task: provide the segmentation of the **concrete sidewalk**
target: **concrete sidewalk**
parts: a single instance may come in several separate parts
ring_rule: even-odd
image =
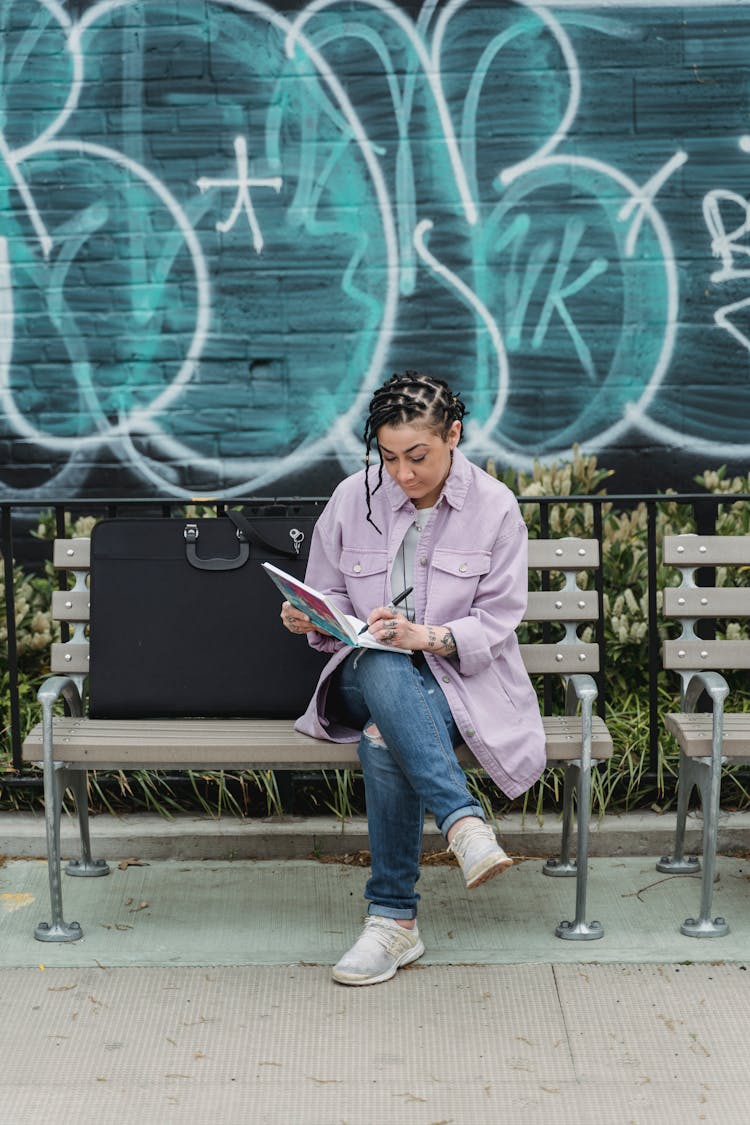
[[[42,944],[31,936],[37,921],[48,917],[47,866],[38,859],[9,859],[0,870],[0,962],[3,1123],[26,1125],[53,1114],[81,1123],[256,1125],[456,1125],[523,1121],[525,1125],[685,1125],[745,1125],[748,1119],[747,1012],[750,1008],[750,861],[721,857],[714,912],[726,915],[732,931],[720,940],[683,938],[678,922],[698,909],[699,879],[659,875],[653,862],[666,847],[640,824],[629,838],[657,843],[652,855],[598,855],[590,862],[589,917],[604,922],[603,940],[567,943],[553,936],[556,922],[573,914],[574,880],[544,878],[538,858],[519,861],[506,875],[469,894],[455,866],[425,866],[421,882],[420,927],[428,952],[386,985],[352,990],[331,983],[330,967],[360,928],[366,867],[307,859],[202,859],[205,826],[200,821],[141,825],[99,817],[92,827],[98,855],[106,842],[113,873],[105,879],[64,879],[65,917],[81,921],[85,938],[74,944]],[[17,820],[13,836],[7,817],[0,818],[0,843],[7,856],[25,827]],[[301,849],[302,834],[284,831],[290,853]],[[180,858],[155,857],[170,841]],[[519,854],[511,830],[502,833],[511,853]],[[265,839],[274,833],[280,850],[281,827],[270,825]],[[238,848],[237,826],[224,826]],[[361,842],[351,826],[347,848]],[[732,820],[731,831],[739,842],[742,826]]]
[[[137,856],[146,859],[274,859],[307,858],[314,854],[341,855],[368,848],[366,818],[357,816],[343,822],[332,816],[299,817],[291,816],[243,820],[229,815],[218,819],[184,814],[170,819],[152,814],[128,814],[120,816],[101,815],[92,818],[92,837],[106,858]],[[591,824],[590,853],[592,857],[661,855],[671,851],[676,816],[646,811],[594,819]],[[516,813],[501,818],[496,827],[507,851],[515,855],[546,857],[555,855],[560,843],[560,821],[557,814],[547,814],[540,824],[535,816]],[[0,855],[37,857],[46,854],[44,818],[38,813],[0,812]],[[750,812],[722,813],[719,822],[719,850],[727,853],[750,850]],[[76,855],[78,835],[75,817],[64,815],[61,825],[63,855]],[[702,819],[699,814],[689,815],[685,842],[689,850],[701,852]],[[445,845],[433,822],[425,823],[424,850],[437,850]]]

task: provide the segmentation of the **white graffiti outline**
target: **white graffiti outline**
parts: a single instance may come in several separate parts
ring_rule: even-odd
[[[216,179],[201,177],[195,182],[202,194],[213,188],[234,187],[238,190],[233,208],[226,220],[216,222],[215,229],[221,233],[228,233],[234,226],[241,213],[245,212],[253,238],[253,245],[257,254],[261,254],[264,244],[264,240],[251,198],[249,187],[261,187],[272,188],[278,195],[283,184],[283,177],[252,178],[249,173],[247,142],[242,135],[235,137],[234,145],[237,167],[237,179],[221,178]]]
[[[740,240],[750,235],[750,202],[739,194],[728,190],[717,189],[707,193],[703,203],[703,216],[711,238],[711,253],[722,260],[722,267],[711,274],[710,280],[717,285],[750,277],[750,268],[740,269],[734,264],[737,257],[746,260],[750,259],[750,244],[743,245]],[[750,337],[735,325],[730,316],[750,307],[750,296],[722,306],[714,312],[714,322],[734,337],[745,350],[750,350]],[[724,225],[721,203],[736,204],[744,213],[744,220],[730,232]],[[745,151],[742,140],[739,147]]]
[[[470,191],[448,107],[442,87],[439,64],[433,52],[429,54],[422,37],[413,21],[407,16],[390,0],[360,0],[364,4],[377,9],[403,30],[423,66],[424,73],[432,93],[441,124],[452,169],[467,222],[474,226],[478,220],[477,205]],[[319,12],[343,2],[343,0],[313,0],[293,20],[287,40],[287,55],[293,59],[295,44],[302,28]]]
[[[146,408],[138,408],[120,419],[108,432],[74,439],[54,438],[29,426],[13,402],[8,368],[0,372],[0,402],[5,402],[8,418],[21,434],[43,442],[50,448],[63,450],[98,444],[115,437],[123,439],[135,457],[138,470],[176,495],[190,497],[192,489],[175,488],[175,484],[147,470],[146,461],[136,452],[130,440],[131,431],[149,432],[166,440],[163,431],[154,431],[153,415],[168,406],[194,372],[207,333],[210,310],[208,298],[208,273],[199,242],[185,216],[185,226],[177,219],[187,242],[198,250],[200,265],[196,268],[199,318],[187,358],[174,382]],[[344,89],[324,58],[304,36],[296,32],[294,38],[304,49],[341,108],[367,166],[378,201],[387,259],[385,297],[379,335],[360,389],[366,391],[377,383],[394,326],[397,302],[398,246],[387,188],[371,144]],[[52,141],[76,108],[85,71],[81,41],[86,31],[109,12],[137,4],[139,0],[101,0],[70,28],[67,45],[74,59],[74,86],[62,111],[40,137],[13,154],[16,161],[60,149],[100,155],[121,164],[146,181],[167,204],[180,208],[166,188],[141,165],[113,149],[77,141]],[[311,458],[333,449],[352,455],[360,451],[352,430],[360,415],[357,402],[338,419],[330,431],[318,439],[303,443],[285,459],[269,458],[266,463],[246,457],[234,465],[235,472],[245,472],[249,475],[232,489],[221,489],[219,496],[238,495],[282,475],[308,466]],[[266,19],[286,36],[293,30],[289,20],[259,0],[210,0],[218,6],[246,12]],[[193,465],[211,464],[211,459],[196,458],[193,450],[187,450]],[[51,0],[41,0],[47,7]]]
[[[69,438],[56,437],[33,427],[16,407],[9,376],[9,366],[0,367],[0,398],[9,421],[22,436],[37,440],[56,450],[72,450],[81,446],[99,445],[104,438],[109,439],[121,435],[129,424],[138,427],[147,419],[168,407],[192,378],[208,333],[210,318],[210,290],[207,265],[198,239],[181,206],[164,185],[144,167],[118,150],[90,142],[60,140],[45,142],[43,153],[62,151],[98,157],[121,167],[143,181],[165,205],[182,233],[193,263],[197,290],[197,322],[187,355],[172,383],[146,407],[136,407],[127,419],[121,419],[104,434],[97,433]]]
[[[474,423],[468,423],[466,429],[466,451],[484,450],[492,430],[499,422],[507,400],[509,388],[509,370],[507,354],[499,327],[489,311],[473,290],[434,256],[428,249],[425,237],[434,227],[432,220],[421,220],[414,232],[414,244],[421,259],[443,282],[450,289],[456,292],[465,303],[476,312],[485,325],[497,357],[498,367],[498,390],[492,410],[481,426]]]
[[[347,94],[325,59],[305,36],[295,35],[340,106],[368,168],[378,200],[387,258],[387,285],[380,331],[368,369],[362,379],[361,390],[365,393],[376,385],[380,377],[395,322],[397,306],[398,246],[387,187],[370,142]],[[320,438],[303,444],[286,457],[282,463],[275,459],[275,479],[287,472],[292,472],[308,467],[311,458],[333,449],[359,456],[359,443],[353,435],[352,428],[359,418],[359,406],[355,403],[337,422],[335,428]],[[294,29],[289,19],[257,0],[212,0],[220,6],[262,16],[286,35]],[[232,490],[223,490],[221,495],[240,494],[251,486],[256,487],[265,482],[265,477],[257,475],[258,461],[247,458],[234,465],[236,473],[246,471],[249,475]],[[138,0],[103,0],[92,12],[130,5]],[[190,490],[182,490],[182,495],[190,495]]]
[[[618,217],[625,222],[636,208],[639,207],[638,214],[631,224],[625,244],[625,252],[627,257],[633,256],[637,239],[646,210],[645,204],[652,201],[662,186],[673,173],[688,160],[688,156],[683,150],[678,150],[670,160],[665,163],[643,186],[637,196],[633,196],[621,209]]]
[[[643,412],[652,401],[669,365],[673,351],[676,336],[679,301],[678,278],[673,247],[667,227],[653,203],[653,199],[641,190],[632,178],[611,165],[592,157],[555,155],[546,157],[536,162],[535,168],[560,167],[586,168],[614,181],[621,186],[626,195],[641,207],[632,223],[641,222],[641,212],[647,215],[661,250],[667,290],[667,306],[665,314],[665,333],[660,352],[654,370],[637,403],[630,406]],[[598,434],[593,442],[587,442],[587,448],[600,449],[618,437],[632,425],[634,414],[631,408],[628,415]],[[561,457],[567,450],[561,449],[549,455]],[[619,217],[621,221],[626,221],[621,211]]]
[[[570,9],[603,9],[607,10],[657,8],[655,9],[674,8],[679,9],[701,7],[709,8],[718,7],[747,7],[747,0],[649,0],[648,5],[642,0],[547,0],[547,6],[552,8],[565,10]]]
[[[660,423],[649,417],[633,414],[633,425],[643,434],[669,447],[681,446],[689,447],[691,454],[701,454],[712,458],[724,454],[740,457],[750,455],[750,443],[718,442],[714,439],[704,439],[694,435],[682,433]],[[635,404],[629,404],[624,408],[627,416],[634,410]]]
[[[750,259],[750,245],[741,245],[739,240],[750,234],[750,205],[747,199],[733,191],[717,189],[707,193],[703,203],[703,216],[711,238],[711,253],[722,260],[722,268],[712,273],[710,278],[715,284],[750,276],[750,267],[746,269],[738,269],[735,265],[735,256],[740,254]],[[722,202],[734,203],[745,213],[744,221],[732,231],[728,233],[724,224],[720,206]]]
[[[580,70],[572,44],[567,34],[557,20],[543,7],[539,7],[530,0],[515,0],[515,2],[531,10],[542,22],[548,26],[560,49],[566,65],[570,86],[569,99],[561,121],[554,133],[533,155],[503,170],[500,175],[501,184],[507,185],[532,168],[558,147],[561,141],[565,139],[576,116],[580,102],[581,89]],[[441,46],[442,36],[453,13],[462,7],[468,0],[452,0],[439,21],[436,30],[437,48]]]
[[[559,125],[536,154],[500,172],[497,182],[506,186],[531,170],[557,164],[592,168],[620,184],[630,195],[617,216],[623,223],[632,218],[625,241],[625,256],[633,256],[643,222],[650,223],[661,249],[667,284],[666,330],[661,350],[651,378],[638,402],[625,405],[621,421],[598,435],[590,448],[601,448],[633,423],[645,431],[671,433],[642,416],[645,409],[651,403],[671,358],[676,333],[677,281],[670,236],[653,202],[662,184],[688,156],[678,152],[639,189],[631,179],[603,161],[554,154],[575,119],[580,91],[580,71],[570,40],[548,9],[594,8],[611,10],[644,7],[633,0],[555,0],[543,6],[528,0],[516,0],[544,21],[560,46],[566,62],[570,85],[568,104]],[[68,33],[66,45],[73,61],[73,77],[67,102],[56,118],[34,141],[11,151],[0,138],[0,156],[4,156],[23,199],[46,258],[51,250],[49,236],[18,166],[31,155],[66,147],[82,153],[85,142],[49,143],[74,111],[85,72],[81,39],[85,29],[104,13],[134,4],[137,0],[101,0],[74,25],[58,0],[38,0]],[[436,8],[436,0],[428,0],[416,26],[385,0],[362,0],[414,32],[414,42],[421,45],[420,61],[431,63],[426,73],[434,93],[437,88],[442,101],[435,100],[443,126],[447,126],[448,147],[467,222],[477,223],[477,214],[442,89],[440,62],[443,36],[452,16],[466,5],[467,0],[451,0],[439,15],[429,54],[420,29],[428,24]],[[359,120],[353,107],[348,102],[355,125],[354,134],[367,163],[377,195],[389,263],[387,297],[378,343],[361,389],[365,391],[379,378],[395,317],[394,276],[399,276],[399,250],[385,181],[376,179],[380,171],[374,148],[364,132],[356,136]],[[247,465],[248,479],[219,495],[239,494],[251,484],[265,483],[308,463],[313,455],[334,448],[355,455],[360,451],[350,426],[358,419],[359,409],[354,405],[325,435],[302,446],[281,464],[275,459],[234,461],[233,468]],[[170,438],[157,426],[153,414],[168,405],[191,375],[181,375],[148,407],[135,410],[104,434],[73,439],[77,448],[84,442],[99,443],[114,436],[128,443],[143,472],[146,463],[132,445],[131,430],[157,437],[163,448],[185,451],[195,465],[207,466],[219,463],[207,458],[196,460],[193,452]],[[316,0],[291,22],[255,0],[209,0],[217,6],[259,14],[286,31],[287,54],[292,58],[297,44],[304,48],[341,106],[345,106],[346,98],[324,59],[301,34],[301,25],[316,11],[332,5],[340,0]],[[421,222],[414,231],[414,245],[422,260],[475,311],[486,327],[498,357],[499,383],[492,416],[499,420],[507,397],[508,369],[502,337],[487,308],[472,289],[430,255],[423,238],[421,254],[416,231],[428,229]],[[11,334],[3,342],[12,349],[13,296],[8,283],[7,245],[0,251],[0,322],[9,321]],[[721,0],[657,0],[652,8],[719,7]],[[54,448],[68,448],[67,439],[59,439],[64,445],[53,445],[57,440],[33,430],[33,435]],[[91,146],[90,153],[106,159],[114,151],[104,146]],[[714,315],[718,324],[721,315],[745,306],[748,301],[726,306]],[[746,450],[746,445],[719,445],[711,441],[711,449]],[[741,6],[748,0],[723,0],[722,7]],[[130,171],[144,178],[135,168],[145,169],[133,160]],[[4,352],[0,352],[0,368],[9,365]],[[518,450],[512,450],[513,462],[520,465]],[[189,354],[196,358],[194,334]],[[233,214],[236,222],[240,192]],[[206,291],[206,314],[211,315]],[[173,492],[175,485],[162,481]],[[750,341],[738,335],[746,347]],[[190,495],[189,490],[180,490],[180,495]],[[496,440],[492,449],[501,449]],[[731,324],[721,325],[731,332]],[[672,431],[673,438],[684,436]],[[486,437],[486,422],[481,432]]]

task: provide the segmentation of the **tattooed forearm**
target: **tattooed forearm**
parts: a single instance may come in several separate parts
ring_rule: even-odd
[[[426,625],[427,635],[427,648],[431,651],[447,656],[455,655],[457,649],[455,639],[450,629],[443,627],[435,627],[430,625]]]
[[[445,629],[440,639],[440,644],[444,655],[451,655],[455,653],[457,649],[455,639],[450,629]]]

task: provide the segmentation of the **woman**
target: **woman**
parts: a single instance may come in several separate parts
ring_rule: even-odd
[[[537,780],[545,764],[544,737],[537,701],[520,656],[515,630],[525,612],[527,593],[527,535],[517,502],[507,487],[468,461],[458,449],[465,406],[444,381],[409,370],[388,380],[373,396],[365,428],[365,468],[338,485],[315,527],[305,581],[330,596],[342,610],[367,621],[371,635],[385,646],[411,650],[413,654],[352,648],[316,630],[307,617],[284,601],[282,623],[293,633],[306,633],[313,648],[331,654],[311,703],[296,728],[317,738],[358,742],[365,787],[372,871],[365,890],[369,910],[361,936],[332,970],[335,981],[361,986],[384,981],[425,952],[416,923],[420,853],[425,809],[431,810],[471,889],[508,868],[512,862],[499,845],[477,799],[469,793],[453,748],[463,741],[507,796],[516,797]],[[409,586],[414,588],[396,611],[392,603]],[[369,466],[373,442],[381,463]]]

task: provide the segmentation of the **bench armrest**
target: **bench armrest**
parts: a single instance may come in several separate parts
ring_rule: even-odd
[[[715,671],[699,671],[691,674],[684,689],[683,702],[683,710],[687,713],[693,713],[701,695],[705,692],[710,697],[713,711],[723,711],[723,704],[729,693],[729,688],[726,680],[721,674]]]
[[[83,712],[83,705],[80,692],[74,680],[69,677],[58,675],[53,675],[45,680],[38,690],[37,697],[43,708],[43,713],[51,713],[53,705],[62,695],[74,716],[81,716]]]
[[[700,671],[691,674],[683,691],[683,708],[685,713],[693,713],[698,702],[704,692],[711,698],[712,721],[712,744],[711,757],[713,765],[711,785],[720,785],[723,740],[724,703],[729,693],[729,687],[724,677],[716,671]]]
[[[580,702],[583,712],[592,713],[593,703],[598,695],[598,689],[594,678],[589,674],[578,673],[567,677],[566,684],[565,710],[567,715],[574,715]]]
[[[577,673],[567,677],[566,686],[565,713],[571,716],[576,714],[580,702],[582,728],[581,729],[581,768],[585,771],[591,771],[593,732],[593,704],[598,695],[598,689],[594,678],[589,674],[581,674]]]

